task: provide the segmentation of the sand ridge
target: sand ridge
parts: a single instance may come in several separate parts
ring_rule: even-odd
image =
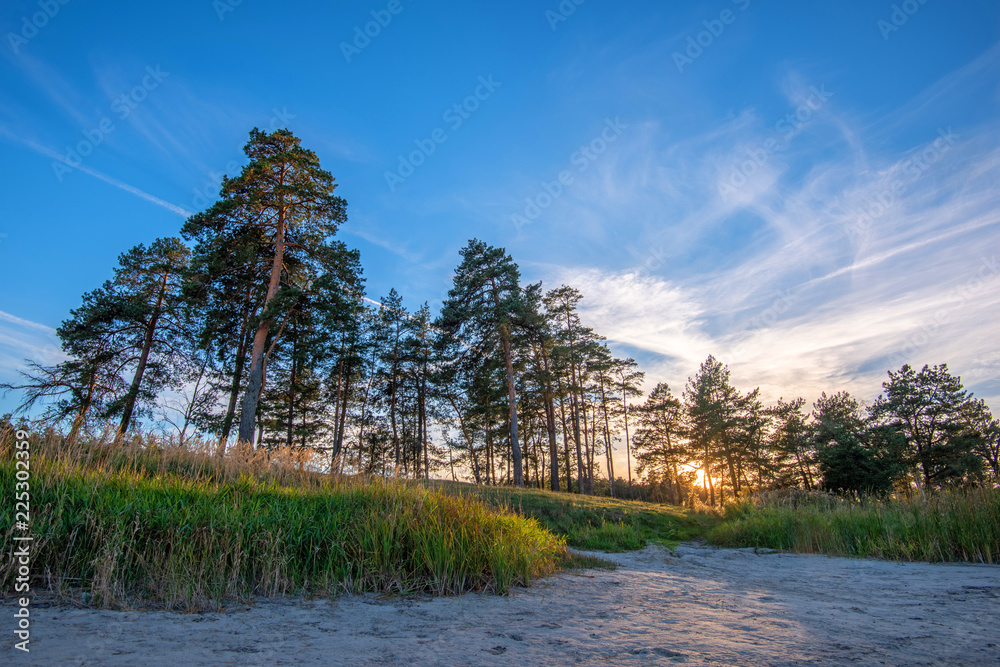
[[[616,571],[588,570],[558,574],[505,597],[472,594],[448,598],[384,599],[374,596],[343,596],[335,600],[267,599],[219,613],[184,614],[156,611],[110,612],[54,605],[33,610],[34,630],[30,657],[5,645],[0,652],[3,664],[132,665],[314,665],[636,665],[659,664],[718,665],[880,664],[895,665],[995,665],[1000,663],[1000,566],[908,563],[757,552],[684,544],[672,552],[656,546],[625,554],[602,555],[620,565]]]

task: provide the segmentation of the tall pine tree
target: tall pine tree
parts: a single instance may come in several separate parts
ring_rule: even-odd
[[[252,319],[253,336],[248,379],[242,401],[238,438],[241,443],[253,443],[258,403],[263,384],[269,338],[279,334],[275,325],[284,318],[282,291],[288,284],[288,274],[314,259],[346,219],[346,202],[333,194],[336,185],[331,174],[321,168],[316,154],[301,147],[299,139],[285,129],[267,133],[254,128],[244,150],[250,161],[239,176],[223,179],[219,201],[206,211],[191,217],[184,226],[184,236],[211,244],[212,236],[233,236],[238,232],[260,237],[268,266],[267,281],[259,283],[264,295]]]

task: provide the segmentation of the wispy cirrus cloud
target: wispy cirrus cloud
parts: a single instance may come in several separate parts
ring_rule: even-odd
[[[570,232],[580,245],[592,244],[619,263],[619,268],[597,267],[584,259],[569,265],[536,267],[549,284],[576,284],[584,292],[583,319],[626,352],[644,355],[650,383],[664,378],[677,390],[710,352],[730,364],[735,380],[746,388],[759,385],[769,399],[798,393],[814,400],[821,391],[850,390],[870,400],[878,393],[886,371],[902,364],[946,363],[996,409],[1000,408],[1000,359],[994,337],[1000,322],[1000,189],[1000,121],[950,126],[942,109],[955,108],[998,81],[996,47],[881,117],[861,119],[831,102],[788,139],[786,148],[772,153],[733,197],[719,196],[720,178],[774,134],[774,124],[747,110],[702,135],[674,143],[653,123],[623,140],[614,159],[603,162],[551,211],[544,222],[525,232],[540,246]],[[790,104],[799,104],[810,87],[794,76],[784,88]]]
[[[66,162],[65,156],[48,147],[42,145],[31,139],[13,134],[4,127],[0,127],[0,135],[9,140],[23,145],[40,154],[60,163],[66,164],[68,168],[80,171],[124,191],[141,198],[182,217],[188,217],[193,214],[188,210],[159,198],[136,187],[82,164],[72,165]]]

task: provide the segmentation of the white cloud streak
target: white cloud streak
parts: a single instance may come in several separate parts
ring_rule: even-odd
[[[71,169],[80,171],[122,190],[168,210],[182,217],[187,218],[193,214],[189,211],[159,198],[129,184],[123,182],[111,176],[85,166],[81,164],[74,166],[67,163],[65,157],[57,152],[30,139],[19,137],[5,128],[0,128],[0,133],[7,139],[28,147],[36,152],[66,165]]]
[[[932,121],[923,116],[939,104],[950,110],[997,77],[982,63],[995,60],[995,49],[941,80],[877,124],[861,128],[832,102],[732,198],[718,197],[718,180],[726,167],[770,135],[771,125],[751,122],[747,113],[703,135],[670,145],[654,125],[623,138],[617,159],[602,162],[547,220],[525,230],[542,248],[565,234],[604,250],[613,262],[624,244],[632,249],[625,268],[599,268],[584,260],[576,268],[548,266],[541,271],[547,284],[569,283],[581,288],[583,320],[615,344],[644,352],[649,386],[666,379],[677,392],[710,352],[731,365],[734,380],[746,390],[758,385],[768,399],[801,394],[812,400],[822,391],[849,390],[870,401],[876,396],[887,371],[903,364],[947,363],[996,410],[1000,409],[1000,360],[995,333],[1000,327],[1000,277],[996,264],[1000,243],[1000,122],[957,128],[958,137],[945,146],[939,139],[940,108]],[[884,148],[886,130],[923,139],[894,151]],[[794,102],[802,96],[791,89],[788,98]]]

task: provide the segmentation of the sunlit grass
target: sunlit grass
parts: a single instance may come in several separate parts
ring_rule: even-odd
[[[221,460],[203,451],[176,448],[146,436],[115,447],[98,440],[71,447],[55,435],[32,439],[31,482],[33,588],[47,587],[73,599],[105,607],[157,606],[192,611],[262,595],[325,595],[348,592],[451,594],[474,590],[501,593],[559,569],[610,566],[606,561],[570,552],[564,547],[614,552],[639,549],[651,542],[666,545],[701,537],[721,546],[771,548],[795,552],[908,560],[1000,563],[1000,490],[977,489],[893,500],[858,500],[802,491],[763,494],[727,506],[721,513],[699,512],[673,506],[542,491],[435,481],[418,484],[373,478],[334,477],[317,473],[308,457],[296,452],[233,452]],[[16,479],[11,434],[0,432],[0,494],[13,499]],[[14,513],[0,515],[5,557],[0,566],[0,586],[10,591],[17,571],[11,557]]]
[[[45,586],[93,604],[116,608],[147,605],[192,610],[259,595],[320,594],[368,591],[395,594],[422,592],[447,594],[478,590],[503,594],[557,568],[565,556],[564,543],[533,520],[499,511],[479,502],[406,483],[378,479],[334,478],[310,472],[306,466],[250,454],[221,461],[210,456],[137,442],[115,447],[96,442],[69,449],[58,436],[32,441],[31,488],[34,587]],[[0,491],[7,499],[14,495],[15,473],[9,432],[0,446]],[[10,591],[17,569],[9,556],[0,565],[0,586]],[[9,546],[14,532],[12,511],[0,516],[0,532]]]
[[[908,561],[959,561],[1000,564],[1000,490],[979,488],[940,492],[923,497],[918,494],[907,498],[858,500],[819,493],[791,492],[757,496],[726,507],[723,523],[709,532],[709,541],[722,546],[743,547],[765,547],[801,553],[820,553],[832,555],[869,557]]]
[[[503,508],[524,516],[537,519],[540,524],[557,535],[564,537],[568,546],[581,549],[617,552],[641,549],[651,542],[670,546],[701,535],[718,521],[713,515],[670,505],[553,492],[539,489],[516,489],[508,487],[486,487],[456,482],[432,481],[426,485],[463,497],[472,497],[494,507]]]

